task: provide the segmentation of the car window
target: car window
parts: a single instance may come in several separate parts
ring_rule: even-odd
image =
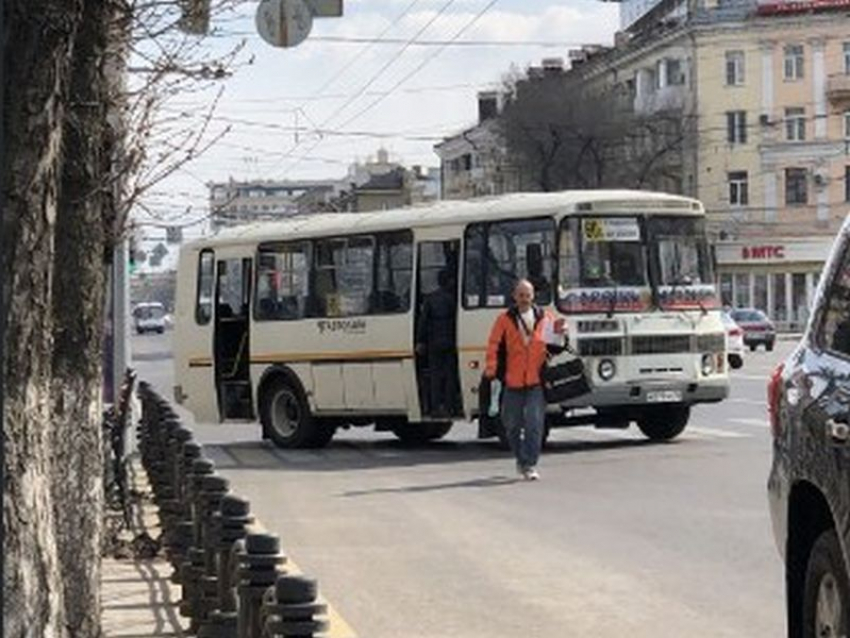
[[[827,289],[826,298],[824,302],[824,313],[818,336],[818,342],[824,347],[832,351],[846,355],[850,355],[850,250],[846,250],[841,262],[835,272],[834,277]]]

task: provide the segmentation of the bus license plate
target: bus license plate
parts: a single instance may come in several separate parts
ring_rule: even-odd
[[[682,391],[665,390],[667,391],[649,391],[646,395],[646,399],[648,403],[677,403],[682,401]]]

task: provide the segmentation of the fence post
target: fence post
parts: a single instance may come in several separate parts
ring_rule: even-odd
[[[238,619],[238,638],[262,638],[261,610],[263,597],[266,590],[276,582],[279,567],[285,563],[286,559],[280,552],[279,537],[271,534],[249,534],[245,542],[246,552],[242,557],[240,575],[240,583],[238,587],[239,600]]]
[[[327,604],[317,602],[318,594],[317,583],[314,579],[299,575],[280,575],[277,580],[274,588],[267,593],[263,609],[265,638],[312,638],[327,631],[329,626],[326,616],[327,612]]]

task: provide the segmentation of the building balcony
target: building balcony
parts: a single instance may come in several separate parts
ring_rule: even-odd
[[[827,88],[827,96],[831,103],[846,104],[850,104],[850,75],[846,74],[835,74],[828,77]]]
[[[685,107],[686,89],[684,85],[672,85],[636,96],[634,103],[634,110],[637,115],[651,115],[659,112],[681,110]]]

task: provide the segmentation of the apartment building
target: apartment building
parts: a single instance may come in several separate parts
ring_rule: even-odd
[[[700,104],[700,128],[698,194],[707,207],[716,230],[720,283],[725,304],[760,307],[779,323],[797,329],[808,317],[811,299],[835,234],[850,210],[850,22],[843,2],[758,3],[744,20],[701,25],[698,53]]]
[[[675,155],[665,158],[675,170],[672,182],[647,186],[698,197],[706,206],[716,250],[723,302],[731,306],[754,306],[764,310],[783,327],[800,328],[807,319],[812,297],[835,234],[850,209],[850,21],[846,0],[799,0],[767,3],[756,0],[626,0],[622,31],[613,49],[589,56],[571,69],[586,85],[615,88],[631,102],[634,115],[652,118],[680,117],[683,140]],[[633,142],[639,146],[648,142],[637,137]]]
[[[214,232],[226,227],[253,222],[275,220],[305,212],[304,202],[324,201],[338,193],[341,187],[339,180],[286,180],[280,181],[268,180],[238,181],[232,179],[226,182],[208,184],[211,226]]]
[[[439,176],[435,169],[424,170],[420,165],[409,169],[391,158],[386,149],[379,149],[374,157],[352,164],[345,176],[322,180],[275,180],[237,181],[232,179],[227,182],[209,184],[211,221],[213,232],[225,227],[254,222],[276,220],[287,217],[318,212],[364,212],[410,205],[437,199],[439,191]]]
[[[519,169],[510,161],[499,123],[499,115],[503,96],[494,90],[478,93],[478,120],[476,124],[438,143],[434,148],[441,161],[440,178],[442,199],[467,199],[489,195],[495,195],[524,190],[521,182]]]

